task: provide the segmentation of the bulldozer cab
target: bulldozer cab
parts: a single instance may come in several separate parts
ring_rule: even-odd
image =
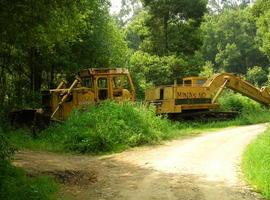
[[[119,68],[117,69],[90,69],[84,70],[79,73],[83,87],[92,88],[95,94],[95,101],[97,102],[108,99],[113,99],[117,101],[127,100],[131,100],[134,101],[135,99],[135,90],[129,73],[128,70]]]
[[[118,102],[129,100],[130,101],[135,101],[135,90],[129,73],[127,69],[122,68],[110,69],[104,69],[88,68],[80,71],[76,77],[73,83],[68,87],[66,87],[60,83],[59,86],[55,89],[50,90],[50,101],[46,101],[50,103],[49,110],[52,118],[59,120],[63,120],[67,118],[72,109],[80,107],[84,105],[95,104],[105,100],[110,99],[114,100]]]
[[[111,99],[118,102],[125,101],[135,101],[135,91],[129,71],[123,68],[109,69],[101,68],[103,69],[89,68],[80,71],[72,82],[68,83],[64,80],[54,89],[46,90],[42,91],[42,109],[26,109],[13,111],[9,113],[11,125],[18,125],[18,127],[26,126],[31,127],[35,127],[43,122],[44,122],[44,126],[49,124],[50,120],[59,121],[65,120],[74,109],[83,107],[92,104],[96,104],[107,99]]]

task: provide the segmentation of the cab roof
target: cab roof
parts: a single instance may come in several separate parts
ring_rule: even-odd
[[[191,76],[192,77],[186,77],[182,79],[184,80],[207,80],[207,78],[205,77]]]
[[[79,76],[83,76],[98,75],[125,75],[129,74],[129,73],[128,69],[124,68],[87,68],[89,69],[84,69],[79,72]]]

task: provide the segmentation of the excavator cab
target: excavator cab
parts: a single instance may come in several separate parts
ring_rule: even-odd
[[[207,80],[207,78],[203,77],[185,77],[187,78],[183,78],[183,86],[200,86],[204,84]]]

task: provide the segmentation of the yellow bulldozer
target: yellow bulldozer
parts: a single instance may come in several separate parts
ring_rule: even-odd
[[[128,100],[131,101],[135,101],[135,90],[129,71],[123,68],[109,69],[88,68],[80,71],[75,77],[74,81],[69,84],[64,80],[54,89],[42,91],[42,109],[27,109],[12,111],[9,116],[12,125],[16,127],[26,126],[31,127],[35,126],[42,127],[47,125],[51,120],[56,121],[61,121],[65,120],[73,109],[93,104],[97,104],[102,101],[109,99],[119,102]]]
[[[172,117],[178,117],[186,119],[193,119],[197,117],[205,118],[218,117],[230,118],[235,116],[238,112],[218,112],[212,111],[220,107],[217,100],[220,95],[225,88],[228,88],[252,99],[264,105],[269,107],[270,103],[270,96],[269,89],[265,87],[258,88],[246,81],[230,73],[218,73],[209,78],[199,77],[190,77],[184,78],[182,84],[177,84],[175,81],[174,85],[163,86],[159,86],[148,89],[145,93],[145,100],[147,103],[156,106],[156,114],[166,114]]]

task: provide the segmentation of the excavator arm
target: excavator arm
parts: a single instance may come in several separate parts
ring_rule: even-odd
[[[212,98],[212,103],[216,102],[215,101],[221,93],[224,88],[226,87],[232,90],[250,98],[264,105],[269,107],[270,105],[270,93],[269,88],[265,87],[263,87],[260,89],[256,87],[248,82],[230,73],[220,73],[214,75],[208,79],[207,80],[204,84],[203,86],[207,88],[208,88],[209,92],[216,95]]]

